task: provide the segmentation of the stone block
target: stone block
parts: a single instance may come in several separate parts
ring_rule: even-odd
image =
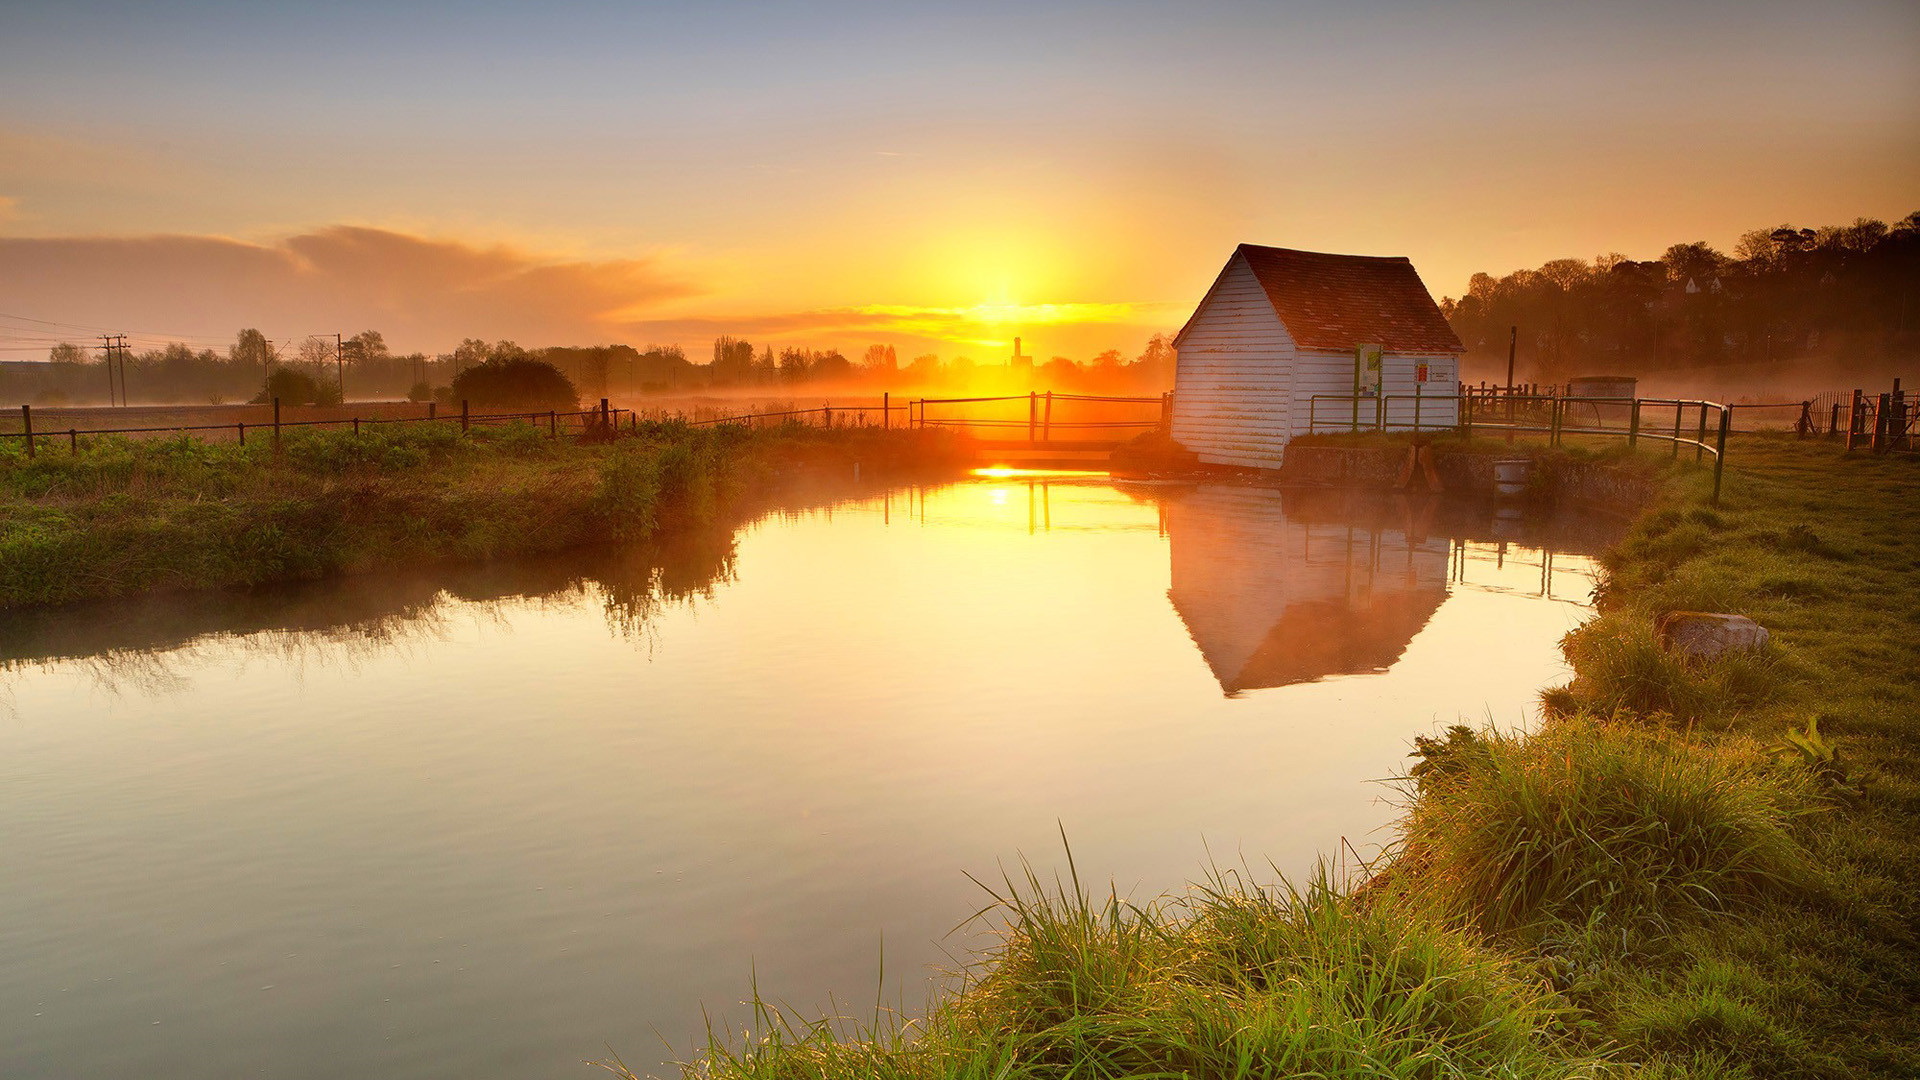
[[[1656,635],[1663,647],[1691,659],[1711,660],[1731,651],[1758,650],[1768,642],[1768,630],[1742,615],[1686,611],[1674,611],[1661,616],[1656,623]]]

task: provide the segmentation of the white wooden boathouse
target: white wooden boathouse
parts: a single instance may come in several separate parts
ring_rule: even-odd
[[[1362,429],[1412,430],[1416,413],[1423,431],[1455,424],[1458,416],[1459,358],[1465,350],[1407,258],[1322,253],[1240,244],[1174,342],[1177,360],[1171,436],[1206,464],[1279,469],[1287,443],[1313,426],[1319,431]]]

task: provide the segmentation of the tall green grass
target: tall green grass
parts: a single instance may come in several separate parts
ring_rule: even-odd
[[[287,430],[278,451],[263,433],[244,446],[185,437],[153,440],[101,435],[82,440],[77,452],[52,446],[29,461],[17,439],[0,444],[0,608],[93,599],[154,590],[240,585],[450,560],[476,560],[640,537],[673,522],[709,520],[724,500],[786,472],[861,461],[873,469],[950,467],[954,455],[946,440],[920,432],[830,431],[795,426],[758,430],[654,422],[612,443],[553,438],[534,425],[477,428],[464,434],[451,424],[369,425],[361,430]]]
[[[878,1013],[874,1020],[801,1022],[761,1001],[754,1004],[755,1030],[742,1041],[714,1038],[687,1075],[712,1078],[886,1078],[1355,1077],[1456,1078],[1588,1076],[1601,1070],[1600,1056],[1570,1051],[1560,1010],[1539,979],[1468,937],[1388,898],[1359,903],[1318,874],[1306,887],[1252,887],[1238,874],[1217,875],[1186,897],[1143,906],[1082,890],[1077,879],[1048,887],[1029,874],[998,889],[989,915],[999,930],[998,943],[962,991],[915,1023]]]
[[[1491,933],[1525,930],[1545,920],[1610,920],[1618,924],[1644,918],[1669,926],[1697,913],[1751,909],[1764,901],[1813,893],[1820,884],[1820,871],[1794,833],[1795,819],[1817,809],[1804,774],[1778,769],[1757,748],[1731,741],[1703,747],[1680,744],[1658,729],[1566,718],[1530,736],[1464,733],[1427,754],[1437,767],[1423,773],[1401,827],[1397,881]]]

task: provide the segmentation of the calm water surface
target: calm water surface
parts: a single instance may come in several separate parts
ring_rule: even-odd
[[[1023,856],[1051,875],[1065,827],[1081,870],[1143,900],[1183,886],[1211,859],[1299,874],[1347,841],[1364,854],[1388,840],[1391,789],[1413,736],[1461,718],[1525,724],[1538,689],[1565,676],[1555,641],[1585,616],[1596,535],[1577,524],[1502,522],[1484,507],[1239,488],[1125,488],[1101,482],[1007,477],[859,499],[627,553],[6,618],[0,641],[0,1076],[587,1078],[612,1050],[643,1071],[688,1054],[705,1020],[738,1023],[748,986],[803,1009],[871,1010],[884,946],[888,1002],[924,1003],[931,971],[968,940],[948,933],[984,902],[963,871],[990,879]]]

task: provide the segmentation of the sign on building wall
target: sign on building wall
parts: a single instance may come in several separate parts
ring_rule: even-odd
[[[1382,381],[1382,361],[1383,349],[1381,345],[1364,344],[1356,346],[1355,371],[1355,397],[1373,397],[1379,394]]]

